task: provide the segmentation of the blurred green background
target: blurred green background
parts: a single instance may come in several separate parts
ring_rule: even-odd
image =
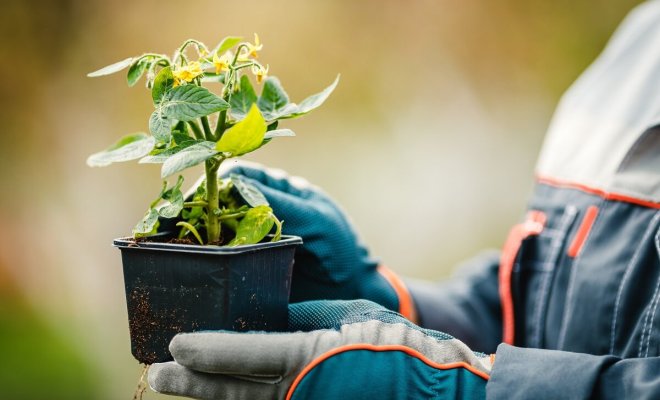
[[[124,134],[145,129],[152,107],[148,91],[139,85],[128,89],[122,75],[90,80],[85,74],[112,62],[147,51],[171,53],[185,38],[194,37],[212,46],[224,35],[241,35],[248,39],[257,31],[265,45],[260,57],[282,81],[295,102],[321,89],[342,73],[340,86],[324,107],[304,118],[284,124],[298,133],[296,138],[278,140],[249,158],[306,177],[332,194],[348,212],[374,253],[402,275],[433,279],[447,277],[456,263],[484,248],[501,246],[508,228],[521,216],[532,184],[534,163],[553,109],[561,93],[597,55],[620,20],[638,1],[501,0],[259,1],[162,1],[4,0],[0,17],[0,109],[3,127],[0,160],[3,193],[0,202],[0,397],[10,399],[127,399],[132,395],[139,373],[138,363],[131,358],[119,252],[110,245],[112,238],[128,234],[160,187],[158,166],[117,165],[104,169],[88,169],[84,159]],[[189,184],[200,170],[187,175]],[[148,392],[145,398],[165,398]]]

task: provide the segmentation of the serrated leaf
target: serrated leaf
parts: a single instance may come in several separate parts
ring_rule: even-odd
[[[163,151],[157,154],[152,155],[148,155],[140,159],[139,162],[140,164],[155,163],[163,163],[173,155],[187,148],[200,143],[205,142],[200,140],[192,140],[190,141],[186,141],[173,147]],[[212,141],[208,143],[213,143]]]
[[[172,136],[177,145],[183,144],[185,142],[193,142],[197,140],[193,138],[186,133],[181,132],[176,130],[180,127],[178,125],[173,132],[172,130]]]
[[[242,41],[242,37],[235,37],[230,36],[223,38],[223,39],[220,43],[215,51],[218,56],[222,55],[225,52],[241,42]]]
[[[239,223],[236,230],[236,237],[227,245],[232,246],[259,243],[271,230],[275,223],[275,217],[270,207],[262,205],[250,209]]]
[[[173,174],[200,163],[218,154],[218,151],[208,146],[214,146],[213,142],[202,142],[189,147],[175,154],[166,160],[161,169],[161,177],[165,178]]]
[[[277,137],[291,137],[296,136],[294,132],[293,131],[289,129],[284,128],[282,129],[277,129],[266,132],[264,139],[265,140],[271,139]]]
[[[112,64],[95,71],[87,74],[88,77],[98,77],[112,74],[122,70],[130,66],[134,59],[132,56],[121,61]]]
[[[250,109],[251,106],[259,100],[249,78],[245,74],[240,78],[239,91],[233,93],[230,99],[230,115],[237,120],[243,119]]]
[[[298,105],[298,109],[295,114],[297,116],[305,114],[322,105],[334,90],[339,82],[340,76],[338,75],[331,85],[330,85],[320,92],[309,97],[304,100]]]
[[[209,114],[229,108],[229,104],[221,98],[204,88],[194,85],[185,85],[176,87],[167,92],[163,97],[159,108],[164,116],[182,121],[190,121]]]
[[[169,144],[171,139],[171,129],[175,121],[171,118],[165,115],[159,107],[151,115],[149,121],[149,129],[151,133],[156,139],[159,142]]]
[[[262,92],[257,103],[261,111],[265,113],[273,113],[277,110],[285,106],[289,103],[289,99],[288,95],[284,90],[279,80],[275,77],[269,77],[265,80]]]
[[[151,208],[133,229],[133,234],[137,236],[138,235],[143,235],[148,234],[155,233],[155,228],[158,221],[159,214],[157,210],[153,208]]]
[[[105,150],[95,153],[88,157],[87,162],[87,166],[96,167],[106,166],[116,162],[128,161],[140,158],[146,155],[154,148],[155,142],[154,138],[144,133],[135,133],[137,134],[126,135]]]
[[[255,185],[244,179],[239,175],[235,174],[231,174],[230,178],[233,185],[236,189],[241,197],[249,206],[254,207],[261,206],[263,205],[268,206],[269,204],[267,200],[263,194]]]
[[[173,218],[179,215],[179,214],[183,208],[184,200],[184,196],[180,189],[182,185],[184,180],[183,176],[179,176],[176,184],[172,188],[168,189],[163,193],[162,198],[167,203],[159,208],[158,211],[159,215],[165,218]]]
[[[295,115],[298,110],[297,104],[293,103],[289,103],[281,108],[272,112],[263,112],[263,116],[268,122],[275,121],[279,119],[291,118],[292,115]]]
[[[145,58],[141,58],[136,61],[132,63],[127,73],[127,81],[129,88],[135,85],[144,73],[150,66],[152,62],[152,58],[146,57]]]
[[[226,131],[224,133],[221,139],[217,142],[216,149],[221,152],[230,153],[232,157],[239,156],[250,152],[260,147],[263,141],[267,128],[266,122],[262,116],[256,104],[253,104],[245,118]]]
[[[161,69],[156,76],[153,83],[152,90],[152,98],[155,104],[159,104],[162,98],[174,85],[174,78],[172,72],[171,67],[168,66]]]

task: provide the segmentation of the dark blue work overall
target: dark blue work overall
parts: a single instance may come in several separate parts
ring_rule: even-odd
[[[487,397],[499,399],[526,398],[610,398],[623,399],[660,398],[660,1],[652,1],[639,6],[627,17],[602,54],[564,96],[553,119],[537,168],[537,182],[524,220],[512,230],[501,254],[484,255],[468,263],[459,276],[440,287],[411,282],[410,289],[424,326],[454,335],[475,350],[497,353],[487,388]]]

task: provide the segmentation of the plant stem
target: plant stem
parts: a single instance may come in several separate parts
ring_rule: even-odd
[[[217,218],[221,221],[226,220],[243,217],[248,212],[246,211],[241,211],[243,212],[238,212],[227,214],[222,214]]]
[[[207,202],[203,201],[192,201],[190,202],[184,202],[183,206],[184,208],[201,207],[205,207],[209,204]]]
[[[222,110],[219,114],[214,135],[214,140],[217,141],[221,139],[226,127],[226,118],[227,110]]]
[[[210,243],[218,242],[220,238],[221,228],[219,219],[215,212],[216,209],[219,209],[219,193],[217,172],[224,158],[218,160],[212,159],[205,161],[206,182],[207,202],[207,222],[206,226],[207,232],[207,242]]]
[[[198,125],[193,121],[188,121],[189,126],[190,126],[193,131],[195,138],[200,140],[204,140],[205,138],[204,134]]]
[[[202,124],[204,131],[204,133],[206,140],[210,141],[214,141],[213,133],[212,132],[210,126],[209,121],[207,116],[202,116],[201,119]]]
[[[194,226],[184,221],[179,221],[176,225],[184,228],[191,232],[201,245],[204,245],[203,240]]]

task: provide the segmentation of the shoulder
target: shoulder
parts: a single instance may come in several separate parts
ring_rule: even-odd
[[[619,27],[602,53],[563,96],[550,125],[537,167],[537,175],[588,186],[606,192],[615,192],[653,202],[660,202],[660,0],[652,0],[644,3],[632,10]]]

